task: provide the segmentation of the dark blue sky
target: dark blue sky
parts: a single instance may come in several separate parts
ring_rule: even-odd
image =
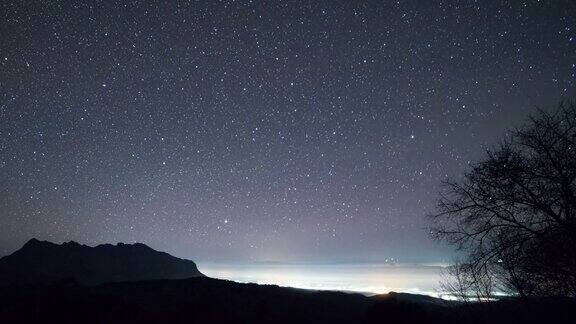
[[[447,176],[457,177],[510,127],[520,124],[538,106],[552,109],[560,100],[576,98],[576,6],[573,1],[58,1],[34,2],[8,0],[0,2],[0,235],[0,255],[10,253],[31,237],[59,242],[73,240],[88,244],[138,241],[182,257],[208,261],[379,261],[392,257],[405,261],[433,261],[446,259],[453,253],[428,239],[424,214],[431,213],[440,182]]]

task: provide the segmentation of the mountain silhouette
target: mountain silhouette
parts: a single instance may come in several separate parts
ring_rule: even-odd
[[[50,242],[31,239],[19,250],[10,255],[0,258],[0,285],[14,285],[46,283],[67,280],[71,280],[80,284],[89,285],[111,282],[168,279],[181,279],[204,276],[193,261],[177,258],[166,253],[157,251],[141,243],[129,244],[118,243],[117,245],[105,244],[94,247],[83,245],[72,241],[58,245]]]
[[[427,296],[399,293],[391,293],[369,297],[360,294],[330,291],[316,291],[250,283],[242,283],[206,277],[199,272],[194,262],[177,258],[165,253],[156,251],[143,244],[107,244],[91,247],[73,242],[58,244],[32,239],[16,252],[0,259],[0,322],[13,323],[260,323],[290,324],[295,323],[350,323],[377,324],[381,323],[472,324],[507,324],[574,323],[576,301],[572,299],[554,298],[519,299],[510,297],[491,302],[473,303],[450,302]]]

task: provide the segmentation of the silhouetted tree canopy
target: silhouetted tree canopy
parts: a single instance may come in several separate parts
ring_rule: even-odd
[[[486,156],[459,180],[446,180],[445,189],[438,200],[436,213],[432,215],[434,235],[466,252],[465,257],[451,269],[455,279],[447,284],[447,288],[460,295],[474,294],[478,298],[491,297],[496,291],[523,296],[561,296],[576,297],[576,106],[572,103],[562,103],[554,113],[541,110],[524,126],[511,132],[510,136],[494,149],[487,152]]]

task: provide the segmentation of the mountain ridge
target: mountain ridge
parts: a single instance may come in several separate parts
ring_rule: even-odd
[[[67,279],[71,279],[81,284],[92,285],[109,282],[149,280],[162,279],[181,279],[204,276],[193,261],[175,257],[165,252],[157,251],[142,243],[127,244],[123,243],[98,245],[93,247],[73,241],[64,242],[60,244],[31,238],[21,248],[9,255],[0,258],[0,285],[15,285],[46,283]]]

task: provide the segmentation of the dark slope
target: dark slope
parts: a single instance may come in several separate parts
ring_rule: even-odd
[[[198,270],[195,263],[189,260],[180,259],[163,252],[158,252],[143,244],[122,244],[112,245],[108,244],[91,247],[71,241],[60,245],[44,241],[32,239],[19,250],[10,255],[0,259],[0,285],[44,283],[66,279],[73,280],[79,283],[91,285],[107,282],[130,281],[158,279],[179,279],[203,276]]]
[[[111,283],[94,286],[83,286],[71,283],[29,286],[10,286],[0,287],[0,322],[13,323],[252,323],[391,323],[456,324],[479,323],[487,324],[573,323],[576,315],[575,301],[549,299],[525,301],[512,300],[478,304],[452,304],[444,306],[414,296],[391,294],[371,298],[357,294],[310,291],[267,285],[244,284],[202,277],[188,279]]]
[[[0,287],[0,317],[10,322],[107,323],[357,323],[372,303],[371,299],[362,295],[336,292],[316,292],[268,285],[244,284],[229,281],[201,277],[188,279],[113,283],[91,286],[85,286],[63,283],[40,286],[16,287]]]

